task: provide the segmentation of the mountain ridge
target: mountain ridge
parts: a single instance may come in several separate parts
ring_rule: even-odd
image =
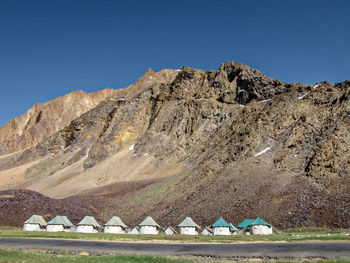
[[[70,121],[79,116],[86,111],[96,106],[98,103],[114,93],[114,90],[106,89],[89,94],[81,90],[75,91],[47,102],[43,103],[35,103],[27,112],[20,116],[12,119],[7,123],[0,127],[0,154],[9,153],[22,150],[29,148],[48,136],[65,127]],[[80,103],[75,102],[80,101]]]
[[[99,217],[105,219],[116,213],[122,217],[131,218],[136,221],[150,214],[165,224],[172,224],[187,215],[204,225],[219,216],[223,216],[233,222],[249,217],[260,216],[279,227],[316,226],[349,227],[350,181],[349,170],[350,158],[349,145],[350,81],[336,83],[322,82],[313,86],[300,83],[285,83],[267,76],[238,62],[225,62],[217,70],[205,71],[184,67],[179,71],[167,70],[156,73],[150,70],[134,84],[114,95],[70,122],[66,127],[21,153],[0,159],[0,176],[13,167],[20,167],[35,162],[30,168],[26,168],[22,178],[0,189],[25,188],[56,198],[77,197],[83,194],[100,200]]]

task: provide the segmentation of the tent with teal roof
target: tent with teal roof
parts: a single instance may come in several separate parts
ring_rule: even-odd
[[[230,230],[233,231],[238,231],[238,230],[232,223],[228,224],[230,225]]]
[[[249,230],[250,229],[249,225],[250,227],[250,223],[254,221],[256,219],[245,219],[236,227],[239,229],[245,229]]]
[[[257,219],[245,219],[237,226],[239,229],[243,229],[245,230],[247,234],[260,235],[265,235],[272,234],[272,225],[268,223],[259,217],[255,218]]]
[[[233,232],[234,234],[236,230],[234,230],[235,228],[232,224],[227,222],[226,220],[221,217],[216,221],[216,222],[211,225],[211,227],[213,230],[213,235],[231,235]]]
[[[226,220],[221,217],[213,224],[212,223],[212,227],[230,227],[230,225]]]

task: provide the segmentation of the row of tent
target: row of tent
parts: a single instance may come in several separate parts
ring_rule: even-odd
[[[153,218],[149,216],[138,225],[132,228],[128,227],[119,217],[114,216],[104,225],[103,230],[104,233],[122,234],[158,234],[163,232],[167,235],[183,234],[184,235],[197,235],[200,233],[203,235],[236,235],[240,229],[244,234],[265,235],[272,234],[272,225],[258,217],[255,219],[245,219],[236,227],[221,217],[214,223],[211,226],[205,227],[202,231],[199,225],[194,222],[191,217],[186,217],[178,226],[178,231],[174,228],[170,226],[164,230]],[[37,231],[58,232],[62,231],[69,232],[92,233],[96,233],[103,228],[101,226],[92,216],[85,216],[75,227],[66,216],[57,216],[47,223],[41,215],[34,215],[24,222],[23,231]]]

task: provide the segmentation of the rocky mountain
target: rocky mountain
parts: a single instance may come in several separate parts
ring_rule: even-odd
[[[42,140],[50,136],[54,133],[66,127],[71,121],[87,111],[93,108],[98,104],[109,96],[113,95],[117,91],[110,89],[106,89],[91,94],[81,91],[76,91],[42,104],[37,103],[23,115],[16,118],[12,119],[6,124],[0,128],[0,154],[7,154],[29,148],[35,145]]]
[[[27,150],[0,158],[0,177],[4,179],[0,185],[2,190],[26,188],[54,198],[89,198],[96,201],[94,213],[103,221],[116,214],[122,217],[128,224],[136,224],[149,213],[163,225],[175,225],[189,215],[204,226],[223,216],[236,224],[244,218],[262,217],[278,227],[315,226],[350,227],[350,149],[350,96],[350,81],[339,83],[322,82],[312,86],[299,83],[285,83],[267,76],[238,62],[226,62],[216,71],[204,71],[183,67],[180,71],[166,70],[156,73],[150,70],[135,84],[115,94],[72,121],[65,127]]]

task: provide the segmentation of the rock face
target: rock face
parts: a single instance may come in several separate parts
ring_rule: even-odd
[[[99,211],[99,217],[109,219],[115,212],[131,224],[136,223],[147,215],[151,215],[163,225],[176,225],[187,215],[203,225],[208,225],[221,216],[236,224],[244,218],[262,217],[278,227],[317,226],[350,227],[350,149],[350,97],[350,81],[335,84],[324,82],[311,86],[298,83],[285,83],[266,76],[258,71],[236,62],[223,63],[217,71],[204,71],[184,67],[179,71],[167,70],[156,73],[150,70],[138,82],[114,95],[72,121],[64,128],[22,153],[0,160],[0,167],[3,171],[41,159],[45,159],[27,170],[25,182],[19,181],[10,187],[25,187],[57,197],[71,196],[81,193],[102,197],[104,203]]]
[[[29,148],[35,145],[43,139],[44,139],[67,126],[72,120],[78,117],[85,112],[96,106],[102,101],[108,97],[116,93],[116,90],[107,89],[89,94],[82,91],[76,91],[43,104],[37,103],[23,115],[13,119],[0,128],[0,154],[7,154]]]

